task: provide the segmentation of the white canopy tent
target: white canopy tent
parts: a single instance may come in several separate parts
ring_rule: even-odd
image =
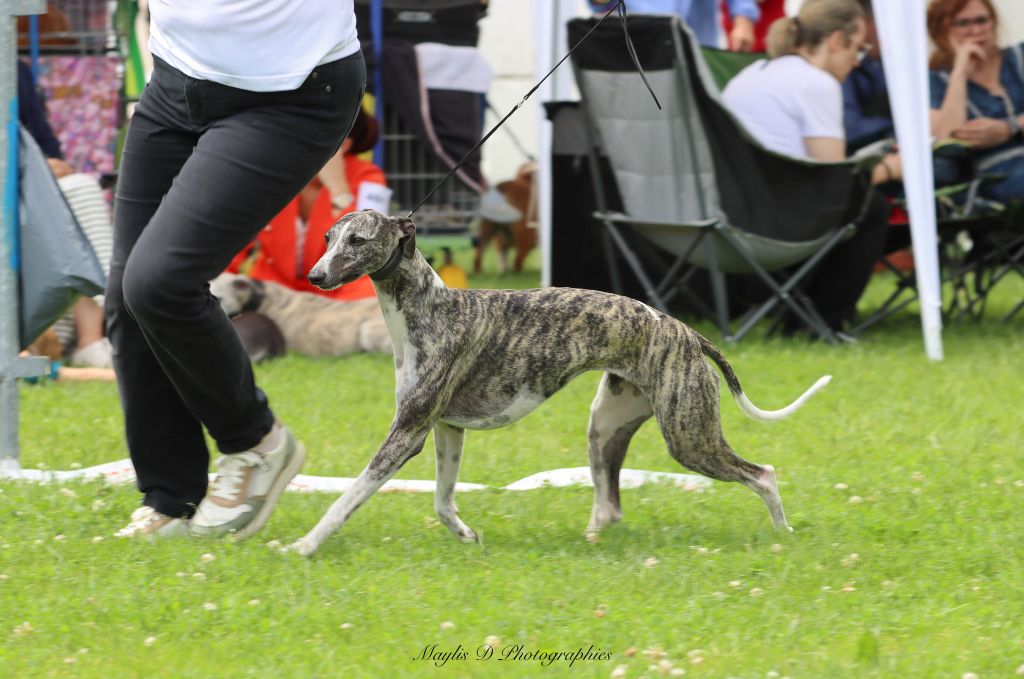
[[[925,20],[926,0],[903,0],[899,2],[875,2],[875,12],[905,177],[904,181],[911,219],[913,245],[925,347],[928,358],[942,360],[941,290],[934,204],[932,197],[933,178],[932,169],[927,68],[928,41]],[[534,13],[537,39],[537,78],[543,77],[567,51],[566,22],[584,13],[580,0],[536,0]],[[538,172],[540,184],[540,238],[543,255],[542,284],[549,285],[551,280],[551,124],[545,119],[543,108],[538,106],[539,126]],[[541,102],[570,100],[578,97],[569,64],[563,64],[539,90]]]

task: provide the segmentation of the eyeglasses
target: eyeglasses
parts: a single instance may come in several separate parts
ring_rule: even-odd
[[[987,27],[992,23],[993,19],[990,15],[980,15],[975,17],[958,19],[954,20],[951,25],[957,29],[967,29],[973,26],[982,27]]]

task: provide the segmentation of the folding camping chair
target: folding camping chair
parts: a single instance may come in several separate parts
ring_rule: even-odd
[[[961,163],[970,178],[947,184],[938,179],[935,194],[940,271],[944,291],[943,317],[951,322],[967,319],[979,320],[983,317],[988,296],[996,284],[1014,272],[1024,276],[1024,202],[1017,201],[1005,206],[979,197],[986,182],[999,181],[1001,176],[975,172],[966,146],[942,143],[934,151],[937,164]],[[895,285],[888,298],[849,332],[856,335],[902,310],[918,299],[915,272],[899,270],[884,256],[879,263],[895,276]],[[1024,307],[1023,301],[1004,317],[1007,322]]]
[[[692,33],[674,16],[633,16],[628,25],[642,65],[665,110],[657,110],[627,54],[621,27],[614,22],[603,23],[572,55],[590,141],[590,161],[599,211],[594,216],[604,224],[610,266],[616,267],[619,252],[641,284],[651,304],[664,311],[675,295],[692,295],[687,282],[697,268],[709,271],[712,280],[713,313],[698,299],[691,300],[716,321],[726,340],[739,340],[777,306],[789,311],[828,342],[838,338],[798,287],[830,251],[856,228],[853,222],[867,203],[871,190],[868,173],[878,156],[834,164],[799,160],[771,152],[758,143],[725,108]],[[754,274],[771,289],[771,298],[745,315],[735,330],[731,329],[724,274]],[[637,255],[622,226],[638,235],[674,256],[673,264],[655,282],[656,264]],[[611,214],[599,173],[596,148],[598,143],[609,161],[626,212]],[[569,22],[570,43],[575,45],[594,24],[595,19],[579,19]]]

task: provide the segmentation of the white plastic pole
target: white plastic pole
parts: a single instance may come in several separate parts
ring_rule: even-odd
[[[938,255],[930,126],[930,106],[927,59],[928,47],[925,0],[902,0],[898,2],[874,2],[874,11],[904,174],[904,184],[909,210],[915,267],[925,349],[930,360],[943,360],[941,283]]]

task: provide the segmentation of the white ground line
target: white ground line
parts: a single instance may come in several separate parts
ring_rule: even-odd
[[[66,471],[58,471],[27,469],[15,471],[9,470],[0,470],[0,479],[19,480],[41,483],[61,483],[65,481],[101,478],[112,484],[128,483],[136,478],[130,459],[123,459],[86,468]],[[532,475],[505,486],[504,490],[519,491],[547,487],[592,486],[589,466],[551,470]],[[705,477],[687,474],[628,469],[621,469],[620,488],[633,488],[652,482],[670,483],[685,490],[696,490],[710,485],[710,480]],[[354,482],[355,478],[300,475],[289,484],[287,490],[302,492],[344,492]],[[381,487],[381,492],[435,492],[435,480],[415,480],[393,479]],[[488,485],[469,483],[456,483],[456,491],[461,492],[490,489]]]

